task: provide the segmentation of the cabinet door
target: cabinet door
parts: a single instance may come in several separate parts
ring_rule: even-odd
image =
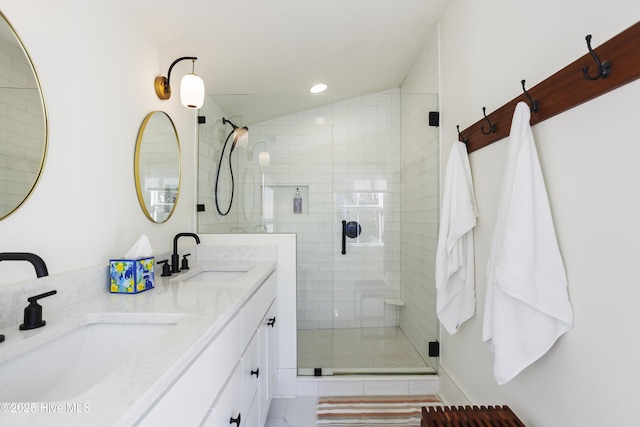
[[[260,322],[275,298],[277,289],[275,273],[271,275],[256,291],[241,310],[242,320],[242,348],[245,348],[254,334],[256,329],[260,328]]]
[[[273,392],[274,383],[276,375],[276,330],[277,326],[276,311],[277,300],[275,300],[270,307],[262,321],[260,332],[260,363],[263,368],[264,373],[260,379],[260,413],[263,424],[266,419]]]
[[[242,407],[243,413],[247,413],[256,398],[261,378],[266,374],[265,367],[261,363],[259,350],[260,338],[260,331],[258,328],[255,332],[246,349],[242,359],[243,371],[242,379],[243,387]]]
[[[277,365],[276,360],[277,356],[276,345],[276,330],[277,326],[276,311],[277,299],[272,305],[267,315],[268,323],[266,327],[268,337],[267,338],[267,362],[269,378],[269,395],[270,397],[273,393],[274,382],[276,377]]]

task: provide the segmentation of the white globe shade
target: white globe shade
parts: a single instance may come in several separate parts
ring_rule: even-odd
[[[204,82],[198,75],[191,73],[192,74],[187,74],[182,78],[181,83],[180,95],[182,104],[186,107],[192,109],[197,109],[203,107],[205,93]]]
[[[270,153],[266,151],[263,151],[259,153],[259,165],[264,167],[269,166],[270,162]]]

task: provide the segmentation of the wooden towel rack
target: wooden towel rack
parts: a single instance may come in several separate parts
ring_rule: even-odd
[[[539,101],[538,112],[532,112],[531,125],[536,124],[610,91],[640,78],[640,21],[634,25],[593,50],[601,62],[609,61],[610,72],[607,76],[589,80],[597,75],[599,66],[595,61],[596,57],[590,52],[528,90],[529,99],[526,92],[515,98],[459,133],[460,139],[466,143],[468,152],[470,153],[508,136],[512,117],[517,103],[523,101],[531,105],[531,101]],[[590,36],[587,36],[587,45],[591,51]],[[582,69],[588,67],[587,77]]]

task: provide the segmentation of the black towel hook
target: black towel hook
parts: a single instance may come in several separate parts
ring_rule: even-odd
[[[461,134],[459,129],[459,125],[456,125],[457,130],[458,134],[458,140],[464,143],[464,144],[468,144],[468,139],[464,138]]]
[[[593,58],[596,62],[598,69],[598,74],[594,77],[589,76],[588,71],[589,66],[584,66],[582,69],[584,77],[588,80],[594,81],[600,78],[605,78],[609,75],[611,70],[611,66],[610,62],[606,60],[601,62],[599,58],[591,47],[591,35],[587,35],[586,40],[588,49]]]
[[[525,82],[524,78],[521,82],[523,91],[527,98],[528,98],[530,107],[530,111],[535,112],[537,112],[539,108],[539,103],[537,100],[533,100],[532,98],[525,88]]]
[[[488,135],[496,132],[496,124],[492,123],[489,119],[486,114],[486,109],[487,108],[483,107],[483,113],[484,117],[487,121],[489,124],[489,132],[485,132],[484,130],[484,126],[481,126],[481,131],[484,135]]]

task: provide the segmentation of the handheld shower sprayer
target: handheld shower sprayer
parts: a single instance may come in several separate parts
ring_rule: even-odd
[[[223,117],[223,125],[227,123],[231,125],[233,129],[231,135],[233,135],[232,146],[230,152],[232,152],[236,145],[240,147],[245,148],[248,144],[248,127],[244,126],[245,127],[239,127],[229,120]]]
[[[223,125],[228,124],[232,125],[232,130],[228,135],[226,139],[221,153],[217,171],[214,193],[215,202],[217,211],[220,215],[225,216],[229,213],[232,206],[233,200],[235,183],[233,174],[231,156],[236,146],[241,147],[246,147],[248,144],[248,127],[239,127],[229,120],[223,117],[222,121]],[[219,205],[218,196],[218,187],[222,162],[225,150],[229,141],[233,135],[232,144],[229,153],[229,167],[231,182],[231,194],[229,204],[225,212],[222,211]]]

